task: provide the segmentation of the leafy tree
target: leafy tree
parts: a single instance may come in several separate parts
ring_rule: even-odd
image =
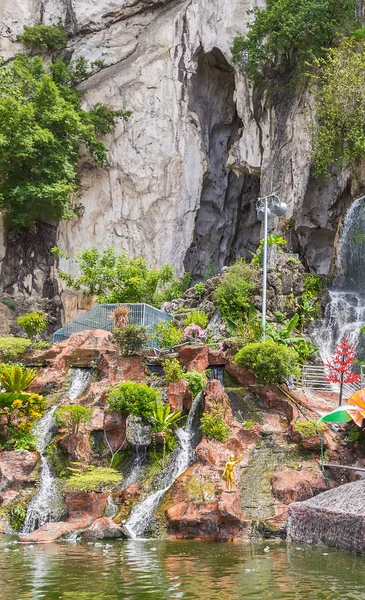
[[[105,145],[97,140],[97,135],[112,131],[116,121],[129,115],[125,110],[109,111],[104,105],[97,105],[89,113],[81,108],[81,94],[75,89],[77,74],[74,67],[69,67],[62,61],[54,62],[48,70],[40,57],[29,58],[19,54],[10,65],[0,64],[0,208],[6,216],[7,223],[15,228],[30,227],[37,219],[56,221],[74,216],[70,203],[71,196],[77,189],[77,170],[80,146],[84,144],[99,166],[107,165],[107,155]]]
[[[299,372],[298,361],[298,356],[294,349],[276,343],[273,341],[269,340],[265,342],[250,343],[238,351],[235,357],[235,361],[239,366],[243,366],[255,373],[259,384],[274,384],[283,382],[288,375],[296,376]]]
[[[64,272],[60,272],[60,276],[70,288],[77,290],[82,289],[85,295],[95,295],[99,303],[134,303],[145,302],[156,306],[163,300],[169,300],[181,294],[186,283],[178,280],[174,277],[172,265],[166,265],[159,268],[150,269],[144,257],[130,258],[123,252],[118,254],[113,247],[109,247],[101,252],[95,248],[86,249],[76,255],[76,262],[81,275],[75,278]],[[56,255],[63,255],[57,247],[51,251]]]
[[[32,340],[36,339],[37,335],[43,332],[46,328],[48,322],[45,313],[41,310],[27,313],[18,318],[17,321],[18,325],[24,330],[28,338]]]
[[[72,405],[70,404],[59,407],[55,413],[55,422],[58,427],[61,427],[71,434],[78,434],[80,425],[88,423],[91,417],[92,412],[90,408],[78,405]]]
[[[363,157],[365,152],[365,39],[358,41],[353,38],[348,38],[343,41],[338,48],[332,48],[326,55],[315,63],[316,70],[312,77],[316,87],[317,102],[316,107],[316,122],[313,133],[313,151],[312,155],[316,175],[327,175],[332,164],[338,163],[339,167],[353,164]]]
[[[127,381],[113,389],[107,401],[110,410],[118,410],[124,413],[141,417],[144,422],[148,422],[153,414],[155,404],[160,398],[159,392],[145,384],[136,383],[132,381]]]
[[[355,346],[351,344],[346,334],[337,345],[336,343],[335,351],[329,362],[325,364],[325,365],[328,370],[326,377],[327,382],[335,383],[340,385],[339,400],[339,406],[342,402],[343,388],[343,384],[352,384],[357,383],[360,379],[360,375],[352,371],[351,369],[354,364],[356,355]]]
[[[356,0],[267,0],[265,9],[261,9],[257,7],[248,12],[254,16],[252,23],[248,25],[249,30],[246,37],[239,35],[234,39],[232,47],[232,55],[235,62],[245,67],[246,73],[251,80],[258,83],[265,81],[290,78],[293,74],[299,75],[304,72],[305,64],[325,55],[325,49],[331,46],[343,35],[351,31],[355,24]]]
[[[67,41],[67,35],[65,30],[61,24],[48,26],[41,24],[33,26],[25,26],[23,33],[17,36],[17,40],[24,44],[25,47],[35,51],[42,51],[53,50],[64,46]]]

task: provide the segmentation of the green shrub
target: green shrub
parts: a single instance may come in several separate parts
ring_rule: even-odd
[[[65,218],[71,218],[80,212],[71,207],[71,200],[79,184],[79,149],[84,146],[99,166],[107,165],[107,153],[105,145],[97,139],[98,135],[112,131],[117,120],[129,116],[127,111],[109,111],[105,105],[97,104],[87,112],[81,108],[81,94],[76,88],[80,63],[69,67],[62,59],[50,64],[37,57],[32,59],[18,54],[10,64],[0,64],[0,120],[1,142],[0,165],[0,208],[10,226],[17,229],[32,226],[39,218],[43,221],[58,221]]]
[[[79,468],[70,468],[72,473],[65,485],[66,491],[102,492],[113,491],[121,484],[123,477],[121,473],[110,467],[101,467],[89,466],[85,472]]]
[[[210,412],[206,412],[202,415],[201,422],[201,428],[203,435],[205,435],[210,439],[214,439],[218,441],[225,442],[228,438],[230,434],[230,429],[228,425],[226,425],[221,409],[217,406],[212,408]]]
[[[39,444],[37,439],[32,433],[28,432],[23,432],[19,431],[14,433],[13,433],[11,437],[7,443],[7,447],[11,448],[13,450],[21,452],[37,451],[39,448]]]
[[[174,346],[182,343],[183,337],[183,330],[179,329],[173,325],[172,321],[161,321],[155,325],[154,330],[154,336],[158,343],[160,347],[165,348],[170,348]]]
[[[199,296],[203,295],[206,289],[206,285],[203,283],[198,283],[194,285],[193,288],[196,294]]]
[[[17,40],[24,44],[25,47],[34,50],[39,51],[52,50],[63,47],[67,41],[67,35],[62,25],[55,25],[49,26],[41,24],[33,26],[25,26],[23,33],[17,36]]]
[[[235,363],[254,372],[259,384],[266,384],[270,383],[274,384],[283,382],[288,375],[296,376],[299,372],[298,361],[298,355],[293,349],[271,341],[246,344],[246,346],[239,350],[235,357]]]
[[[24,522],[26,517],[27,509],[24,504],[20,502],[21,503],[14,503],[8,506],[6,510],[9,520],[10,526],[16,531],[20,531],[21,528]]]
[[[324,423],[318,423],[314,420],[308,420],[304,421],[298,420],[294,420],[294,431],[300,434],[302,438],[306,438],[311,437],[317,434],[326,430],[327,428]]]
[[[185,369],[179,362],[176,358],[174,359],[169,359],[165,360],[163,364],[163,368],[165,379],[167,383],[172,382],[177,382],[185,377]]]
[[[273,82],[279,79],[284,80],[295,75],[300,78],[305,71],[306,62],[311,62],[316,58],[325,56],[325,50],[355,25],[355,14],[356,0],[267,0],[265,9],[255,8],[249,12],[254,15],[254,20],[248,24],[249,31],[245,38],[240,35],[235,38],[231,49],[233,58],[236,63],[244,66],[249,78],[256,83]]]
[[[155,404],[160,398],[159,392],[145,384],[136,383],[132,381],[128,381],[121,384],[114,389],[107,400],[109,406],[109,410],[119,410],[124,413],[140,416],[144,422],[148,422],[153,414]]]
[[[221,282],[217,287],[215,291],[215,297],[216,303],[224,319],[229,319],[234,322],[240,322],[248,312],[250,305],[250,298],[256,286],[258,273],[253,267],[241,259],[231,266],[227,274],[225,274]]]
[[[6,362],[15,360],[25,353],[31,344],[31,341],[28,339],[16,337],[0,337],[0,359]]]
[[[184,323],[185,327],[194,324],[204,329],[207,327],[209,320],[209,316],[203,311],[191,311],[193,312],[189,313],[185,319]]]
[[[147,303],[156,307],[162,302],[178,297],[185,285],[185,276],[180,280],[176,279],[171,265],[165,265],[159,268],[150,269],[144,257],[128,258],[125,252],[117,253],[113,246],[101,251],[95,248],[86,249],[76,255],[77,268],[81,275],[75,278],[64,272],[59,272],[60,278],[64,280],[69,288],[76,290],[83,290],[84,295],[95,295],[98,303]],[[68,258],[56,247],[51,250],[54,255]]]
[[[80,425],[88,423],[91,417],[92,411],[91,409],[83,406],[70,404],[68,405],[64,405],[60,407],[56,410],[54,419],[57,426],[65,429],[68,433],[73,434],[77,434],[79,430]]]
[[[188,381],[189,385],[189,389],[191,393],[194,397],[201,392],[204,388],[207,382],[207,378],[205,373],[201,373],[195,370],[191,370],[184,374],[184,378]]]
[[[305,300],[317,299],[322,293],[324,285],[324,281],[322,277],[313,274],[309,274],[305,276],[304,285],[304,292],[303,296],[305,295]]]
[[[279,248],[287,244],[287,240],[278,234],[273,234],[268,236],[267,241],[268,246],[273,245]],[[254,255],[252,260],[252,264],[257,265],[261,265],[262,261],[263,248],[264,244],[264,239],[261,239],[257,250],[255,255]],[[277,275],[280,276],[280,273]]]
[[[168,431],[173,427],[177,425],[181,418],[181,411],[175,411],[171,412],[171,408],[169,404],[164,404],[160,399],[154,403],[153,410],[151,417],[152,427],[153,432],[162,432],[164,433]]]
[[[124,327],[114,329],[114,336],[118,346],[121,350],[124,356],[132,354],[141,349],[143,345],[147,343],[148,339],[148,334],[146,328],[138,325],[129,324]]]
[[[47,328],[48,321],[45,313],[41,310],[38,311],[33,311],[25,314],[18,318],[17,321],[18,325],[24,330],[28,338],[32,340],[34,339]]]

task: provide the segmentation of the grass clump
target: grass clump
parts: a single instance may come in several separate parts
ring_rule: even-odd
[[[304,421],[296,420],[294,422],[294,431],[299,434],[300,434],[302,438],[306,438],[314,436],[321,432],[325,431],[327,428],[324,423],[318,423],[314,420],[308,420]]]

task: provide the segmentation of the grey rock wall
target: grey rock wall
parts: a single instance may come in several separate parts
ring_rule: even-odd
[[[290,235],[294,251],[300,251],[311,270],[327,274],[331,263],[339,216],[351,200],[348,172],[325,182],[315,182],[310,175],[308,125],[312,117],[312,99],[305,91],[295,98],[279,97],[270,109],[266,98],[254,98],[245,78],[231,64],[230,47],[236,32],[246,32],[248,19],[247,10],[263,2],[255,0],[102,0],[3,0],[0,7],[1,52],[7,60],[23,49],[16,39],[25,24],[62,22],[71,35],[66,52],[73,60],[82,55],[90,61],[103,60],[104,67],[81,85],[86,107],[102,101],[115,110],[122,107],[134,111],[129,121],[119,123],[114,132],[104,140],[110,149],[110,166],[106,169],[97,168],[86,156],[82,157],[80,168],[81,187],[74,200],[84,205],[83,217],[59,224],[56,241],[61,248],[72,255],[83,248],[93,246],[101,248],[111,245],[132,255],[145,255],[152,266],[172,263],[179,275],[187,267],[196,277],[210,265],[218,269],[238,256],[248,256],[257,246],[260,236],[260,223],[256,220],[255,201],[258,195],[277,191],[290,208],[287,217],[295,220]],[[1,280],[4,288],[10,289],[14,276],[7,267],[23,250],[13,248],[4,230],[0,236],[0,259],[4,258]],[[37,282],[18,293],[39,298],[53,268],[53,261],[45,258],[39,268],[43,274],[31,279]],[[61,260],[61,268],[74,273],[75,264]],[[274,217],[269,224],[272,230],[283,226]]]

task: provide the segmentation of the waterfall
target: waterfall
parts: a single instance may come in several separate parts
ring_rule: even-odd
[[[172,457],[163,476],[160,489],[152,493],[140,503],[134,507],[128,520],[124,525],[125,529],[133,539],[142,535],[150,522],[154,512],[160,501],[164,495],[169,489],[177,478],[190,466],[194,459],[195,418],[203,399],[202,392],[195,397],[189,414],[186,427],[178,429],[176,433],[178,442],[178,446],[174,452]]]
[[[64,511],[64,506],[62,488],[58,479],[53,475],[51,466],[46,455],[46,449],[52,438],[54,433],[54,428],[53,415],[59,406],[53,406],[38,422],[34,429],[34,434],[38,442],[41,461],[39,489],[37,493],[29,504],[25,520],[22,529],[22,533],[29,533],[40,527],[46,523],[52,521],[56,521],[60,519]],[[74,401],[88,386],[93,375],[92,369],[76,368],[71,371],[68,390],[65,396],[67,400]]]
[[[125,489],[129,486],[133,484],[138,483],[140,479],[143,474],[146,463],[148,459],[148,450],[149,446],[145,445],[137,445],[133,447],[134,453],[134,458],[129,470],[129,474],[124,478],[123,482],[122,489]]]
[[[209,367],[210,371],[209,378],[209,380],[213,380],[213,379],[217,380],[224,385],[224,378],[225,366],[223,365],[214,365],[216,366]]]
[[[316,325],[316,329],[312,332],[312,336],[319,348],[322,361],[327,362],[334,350],[335,345],[346,334],[357,349],[358,353],[365,350],[361,348],[361,328],[365,323],[365,197],[361,197],[354,202],[347,212],[344,222],[340,240],[338,255],[340,274],[334,284],[333,288],[329,293],[329,301],[326,307],[322,322]]]

